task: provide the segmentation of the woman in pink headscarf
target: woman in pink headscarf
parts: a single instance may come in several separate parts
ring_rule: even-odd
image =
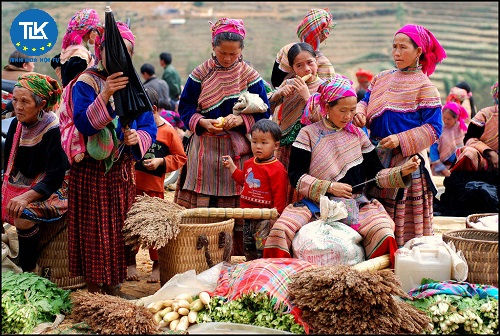
[[[211,25],[212,39],[211,43],[213,52],[212,57],[194,69],[188,78],[181,94],[178,110],[183,122],[193,134],[189,140],[187,152],[188,157],[187,162],[182,169],[173,201],[187,208],[206,207],[239,207],[240,203],[241,186],[237,185],[229,172],[222,164],[222,156],[230,155],[239,169],[243,169],[244,162],[252,156],[250,143],[246,136],[256,121],[269,117],[269,110],[260,113],[233,115],[233,108],[240,94],[246,91],[257,95],[269,106],[263,79],[258,72],[244,61],[242,56],[246,32],[242,20],[237,19],[221,18]],[[243,255],[243,219],[236,219],[234,233],[233,255]],[[224,117],[224,124],[219,124],[218,117]]]
[[[152,111],[143,113],[129,123],[127,129],[121,125],[115,110],[113,94],[117,91],[125,88],[129,80],[122,72],[110,73],[106,70],[105,43],[106,31],[102,37],[96,39],[95,49],[98,62],[97,66],[84,70],[73,84],[69,85],[71,97],[67,111],[70,118],[64,118],[64,122],[72,121],[77,133],[73,136],[81,140],[74,142],[63,141],[63,148],[66,153],[75,153],[70,146],[77,146],[83,157],[80,161],[73,161],[70,172],[68,199],[68,233],[69,267],[70,273],[75,276],[84,276],[89,292],[103,292],[129,299],[134,298],[120,291],[120,286],[127,276],[127,265],[134,264],[135,254],[125,244],[122,230],[126,216],[136,196],[135,175],[134,163],[141,159],[156,139],[157,129]],[[116,22],[128,52],[132,57],[135,40],[133,33],[124,23]],[[61,117],[61,129],[71,129],[62,123]]]
[[[453,165],[456,160],[455,150],[464,146],[464,138],[467,127],[465,121],[468,117],[468,114],[464,107],[457,103],[450,101],[444,105],[442,113],[443,127],[442,133],[437,142],[431,145],[429,154],[432,171],[432,174],[436,176],[449,176],[450,174],[449,168]]]
[[[394,233],[394,223],[381,204],[375,199],[370,200],[365,194],[365,183],[372,179],[377,188],[406,187],[411,179],[409,175],[417,169],[421,160],[416,156],[406,162],[401,166],[385,169],[380,161],[374,146],[369,140],[365,132],[351,123],[356,109],[357,97],[352,81],[341,75],[336,76],[322,84],[316,93],[309,98],[306,108],[310,114],[318,114],[322,116],[321,120],[302,128],[292,146],[288,171],[289,179],[302,197],[302,201],[287,206],[272,228],[265,242],[264,257],[292,257],[291,245],[294,237],[301,227],[308,223],[312,218],[313,213],[319,211],[318,204],[321,196],[336,197],[336,201],[347,201],[353,206],[348,209],[351,220],[348,224],[362,235],[366,260],[389,253],[392,266],[394,261],[394,253],[397,249]]]
[[[446,57],[445,51],[431,32],[422,26],[408,24],[404,26],[395,33],[392,45],[392,56],[397,68],[381,72],[373,78],[363,99],[358,103],[354,120],[355,125],[361,127],[366,125],[370,132],[370,140],[376,146],[380,158],[385,167],[394,167],[407,161],[416,154],[420,156],[422,163],[418,170],[412,174],[412,182],[407,188],[373,189],[366,191],[381,202],[396,223],[396,240],[399,248],[412,238],[433,235],[433,196],[437,194],[437,190],[431,179],[431,172],[427,150],[442,134],[441,102],[439,92],[429,78],[438,64]]]
[[[62,83],[63,88],[82,71],[95,64],[94,54],[94,46],[96,37],[102,32],[102,27],[97,13],[94,9],[86,8],[77,12],[70,20],[66,31],[62,41],[62,49],[61,53],[53,58],[51,64]]]
[[[300,42],[304,42],[311,45],[317,56],[318,69],[317,73],[320,78],[325,79],[330,78],[335,75],[335,71],[333,65],[328,59],[320,50],[320,44],[327,39],[331,31],[335,26],[332,14],[328,12],[328,9],[322,9],[314,8],[309,10],[298,26],[296,32]],[[295,74],[292,67],[288,60],[288,51],[296,42],[288,44],[281,48],[276,57],[271,76],[271,84],[277,89],[285,79],[292,78]]]

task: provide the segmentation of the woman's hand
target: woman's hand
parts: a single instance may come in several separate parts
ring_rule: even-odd
[[[164,158],[153,158],[151,159],[147,159],[143,160],[143,163],[142,163],[146,169],[151,170],[155,170],[164,162],[163,159]]]
[[[223,128],[223,129],[227,130],[243,125],[243,120],[242,116],[231,114],[225,117],[225,122]]]
[[[489,166],[488,168],[490,171],[493,170],[493,167],[496,171],[498,168],[498,153],[492,150],[486,150],[484,154],[489,164]]]
[[[117,91],[121,89],[125,88],[129,81],[128,77],[124,76],[122,76],[124,72],[118,72],[108,76],[106,80],[103,88],[101,92],[101,95],[106,102],[109,101],[110,97]]]
[[[8,214],[14,218],[19,218],[21,215],[23,211],[29,203],[29,199],[24,196],[24,193],[13,198],[8,202],[7,206],[7,210]]]
[[[139,140],[139,137],[136,130],[131,128],[128,128],[123,131],[124,135],[124,141],[126,145],[131,146],[138,144]]]
[[[396,148],[400,145],[398,136],[393,134],[393,135],[388,136],[379,141],[379,145],[381,148],[385,148],[389,149]]]
[[[366,124],[366,116],[363,114],[359,112],[357,114],[356,112],[353,118],[353,124],[358,127],[364,127]]]
[[[417,170],[419,168],[421,161],[421,160],[418,155],[414,155],[414,156],[409,159],[411,160],[409,160],[402,165],[402,170],[401,172],[402,176],[405,176],[410,174]]]
[[[352,186],[348,184],[337,182],[332,182],[329,187],[328,189],[328,193],[335,195],[334,196],[346,198],[351,198],[352,196]]]

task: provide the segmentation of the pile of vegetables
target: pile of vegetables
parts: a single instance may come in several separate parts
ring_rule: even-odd
[[[30,334],[37,325],[46,322],[53,322],[58,314],[70,314],[72,309],[72,304],[70,295],[71,291],[61,289],[54,283],[47,279],[30,272],[16,273],[10,271],[2,272],[2,334]]]
[[[431,318],[433,325],[433,330],[429,333],[434,334],[498,334],[498,300],[492,297],[481,298],[477,295],[473,297],[466,297],[458,295],[444,294],[438,294],[406,302],[425,312]]]
[[[295,317],[291,314],[286,312],[286,306],[280,303],[279,308],[275,309],[276,300],[272,298],[265,292],[249,292],[243,294],[237,299],[228,301],[224,297],[218,296],[211,297],[209,305],[205,308],[198,312],[196,323],[213,322],[227,322],[245,324],[258,326],[287,331],[294,333],[301,334],[305,333],[304,327],[295,322]]]

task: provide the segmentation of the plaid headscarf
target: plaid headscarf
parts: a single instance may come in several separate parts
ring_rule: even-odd
[[[116,24],[119,29],[121,37],[131,42],[133,47],[135,44],[135,37],[129,27],[124,23],[120,21],[116,21]],[[97,61],[101,60],[100,55],[100,51],[101,53],[100,47],[103,43],[105,39],[105,28],[104,31],[101,36],[97,36],[95,42],[95,53]]]
[[[312,111],[319,111],[323,117],[327,115],[326,104],[337,100],[344,97],[357,96],[353,83],[350,79],[337,73],[335,76],[321,84],[318,88],[317,92],[310,97],[304,109],[304,112],[301,119],[302,124],[306,125],[311,124],[310,120],[308,118]]]
[[[17,82],[14,86],[26,88],[31,91],[36,95],[47,101],[46,108],[44,109],[48,111],[57,108],[59,102],[61,98],[62,90],[58,82],[54,79],[49,76],[41,74],[26,74],[19,77]]]
[[[217,20],[215,24],[210,21],[209,22],[211,26],[212,36],[212,41],[217,34],[225,32],[229,32],[234,33],[240,35],[244,40],[246,33],[246,31],[243,24],[243,20],[237,19],[222,18]]]
[[[422,64],[422,71],[429,77],[435,70],[437,63],[440,63],[446,56],[445,50],[442,47],[439,42],[429,30],[422,26],[409,24],[399,29],[395,34],[402,33],[411,38],[417,45],[417,46],[422,48],[423,59],[419,62]]]
[[[491,92],[493,99],[496,105],[497,104],[498,106],[498,82],[496,82],[491,88]]]
[[[98,14],[94,9],[87,8],[79,11],[70,19],[67,29],[62,41],[62,49],[66,49],[69,45],[77,45],[81,43],[83,36],[93,29],[96,29],[101,26],[100,20]]]
[[[321,36],[323,35],[325,40],[329,35],[330,29],[332,29],[336,26],[332,22],[333,16],[328,11],[328,9],[317,9],[315,8],[308,11],[308,12],[302,21],[297,28],[297,35],[301,42],[305,42],[311,45],[315,51],[317,51],[321,42]]]
[[[465,119],[469,118],[468,117],[468,114],[466,110],[463,106],[458,103],[451,101],[449,101],[443,106],[442,111],[446,110],[444,109],[449,109],[454,112],[457,116],[460,125],[460,129],[464,131],[467,131],[467,126],[465,123]]]

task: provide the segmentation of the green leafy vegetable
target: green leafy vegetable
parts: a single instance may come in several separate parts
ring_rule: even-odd
[[[72,308],[72,304],[70,296],[71,291],[62,289],[47,279],[30,272],[25,272],[18,274],[11,271],[2,272],[2,334],[27,334],[31,333],[36,325],[45,322],[53,322],[57,314],[66,313],[70,313]]]

